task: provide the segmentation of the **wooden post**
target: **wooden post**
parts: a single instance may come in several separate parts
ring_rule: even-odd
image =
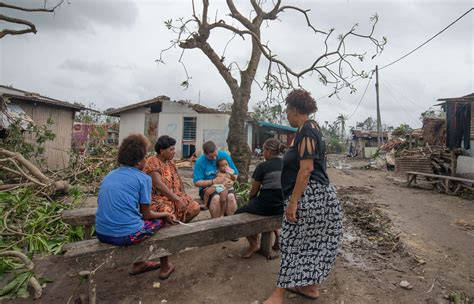
[[[377,146],[380,147],[383,140],[381,132],[381,119],[379,101],[379,90],[378,71],[378,65],[376,65],[376,70],[375,68],[376,74],[376,81],[375,85],[376,89],[376,98],[377,118]]]
[[[451,152],[451,156],[452,160],[451,165],[451,176],[456,176],[457,159],[456,154],[454,148]]]

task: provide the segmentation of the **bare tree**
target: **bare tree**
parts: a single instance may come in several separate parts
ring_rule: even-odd
[[[262,0],[250,0],[252,10],[247,18],[236,6],[233,0],[226,0],[226,4],[229,11],[227,22],[223,19],[217,19],[217,12],[213,22],[209,16],[209,0],[202,0],[202,13],[197,15],[194,0],[192,0],[192,15],[190,19],[181,18],[175,21],[171,20],[165,22],[166,26],[177,33],[177,39],[173,41],[171,46],[161,52],[158,62],[163,62],[162,54],[177,45],[183,50],[179,61],[184,67],[188,79],[181,84],[186,87],[190,78],[182,60],[184,52],[189,49],[198,49],[202,51],[215,67],[229,88],[233,99],[232,112],[229,124],[229,131],[227,142],[230,151],[243,178],[247,178],[251,152],[246,142],[245,124],[251,92],[252,84],[256,81],[262,90],[266,90],[268,97],[275,91],[281,98],[284,92],[294,87],[302,87],[300,80],[305,76],[317,75],[320,82],[325,85],[329,84],[334,87],[334,93],[345,87],[355,90],[351,80],[368,77],[368,72],[357,70],[351,61],[356,60],[364,61],[365,54],[352,53],[346,50],[346,41],[350,38],[356,38],[365,39],[375,46],[375,54],[372,58],[381,52],[386,42],[385,37],[380,41],[373,37],[375,26],[378,20],[377,14],[371,18],[372,26],[369,33],[363,34],[357,32],[357,23],[349,31],[336,37],[337,43],[330,43],[334,35],[334,28],[327,31],[319,30],[312,24],[308,14],[309,10],[289,5],[283,5],[281,0],[268,1]],[[307,67],[301,70],[294,69],[277,57],[268,44],[261,40],[261,27],[271,21],[277,20],[280,15],[290,11],[297,12],[305,21],[309,29],[317,36],[323,35],[324,51]],[[228,61],[225,57],[225,51],[219,55],[208,40],[214,30],[226,30],[231,36],[229,42],[236,37],[251,40],[251,52],[245,67],[240,67],[233,61]],[[257,82],[255,78],[262,56],[268,64],[263,82]],[[263,9],[270,6],[268,10]]]
[[[10,24],[13,28],[15,24],[16,25],[21,25],[26,28],[20,29],[11,29],[5,28],[0,31],[0,39],[8,35],[20,35],[30,33],[36,34],[37,32],[36,26],[28,20],[17,18],[12,17],[0,14],[0,21],[4,21],[5,23]],[[20,11],[34,13],[43,12],[52,13],[56,12],[54,11],[63,4],[65,0],[60,0],[56,2],[54,6],[47,6],[47,0],[44,0],[42,7],[29,8],[8,4],[9,3],[0,2],[0,8],[5,8],[16,11]]]

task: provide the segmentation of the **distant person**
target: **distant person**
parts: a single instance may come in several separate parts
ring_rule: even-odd
[[[221,207],[226,205],[227,198],[229,191],[233,191],[233,185],[236,180],[233,169],[229,165],[225,158],[221,158],[216,161],[217,171],[216,178],[222,178],[224,179],[223,183],[219,184],[215,184],[207,188],[204,194],[204,198],[203,199],[206,206],[208,205],[209,196],[215,193],[219,193],[220,203]],[[224,216],[223,212],[225,211],[225,208],[221,208],[221,215],[219,216]]]
[[[281,260],[276,289],[264,303],[266,304],[283,303],[285,290],[290,291],[311,299],[316,299],[320,295],[317,285],[322,283],[330,273],[336,258],[342,235],[342,211],[334,187],[330,185],[326,169],[325,143],[322,139],[322,132],[316,121],[311,120],[309,116],[317,110],[316,103],[308,91],[297,89],[289,93],[285,100],[286,106],[287,119],[292,127],[298,128],[293,142],[284,155],[281,179],[285,208],[285,215],[283,220],[280,239],[281,255]]]
[[[199,194],[202,200],[206,192],[207,188],[211,187],[216,184],[222,184],[225,182],[225,178],[216,176],[218,172],[216,162],[217,159],[225,159],[234,172],[234,176],[237,177],[238,171],[232,159],[228,153],[224,151],[219,151],[213,141],[208,141],[203,144],[203,153],[197,160],[194,167],[193,180],[195,186],[199,187]],[[208,201],[208,207],[212,218],[220,217],[223,215],[233,215],[237,207],[236,198],[234,192],[229,190],[227,194],[227,198],[225,204],[221,205],[220,200],[220,195],[216,192],[210,193]]]
[[[125,246],[137,244],[150,237],[161,227],[175,219],[173,214],[165,212],[155,212],[150,210],[152,183],[151,178],[141,171],[145,164],[145,158],[149,144],[148,139],[139,133],[125,138],[119,148],[118,155],[118,162],[120,166],[108,173],[101,183],[98,196],[98,206],[96,214],[96,234],[100,242],[106,243],[117,246]],[[168,257],[161,257],[160,263],[149,261],[135,262],[129,274],[134,275],[160,268],[159,279],[167,279],[175,269],[175,266],[168,261]]]
[[[256,157],[259,158],[261,157],[262,151],[258,145],[257,145],[254,152]]]
[[[186,194],[184,186],[173,160],[176,153],[175,148],[176,140],[170,136],[164,135],[158,138],[155,145],[155,149],[156,155],[150,157],[146,160],[146,164],[143,171],[151,176],[153,184],[152,201],[151,207],[153,211],[173,213],[177,219],[183,222],[189,222],[200,213],[200,207],[198,202],[194,201],[190,195]]]
[[[280,155],[284,150],[287,147],[277,139],[271,138],[266,140],[263,146],[263,156],[265,161],[258,164],[252,176],[252,186],[249,195],[250,200],[248,204],[243,206],[237,210],[235,214],[244,213],[249,213],[266,216],[283,214],[284,210],[281,182],[282,159]],[[249,258],[260,249],[258,241],[258,235],[253,235],[246,238],[249,242],[249,247],[242,257]],[[279,249],[279,241],[278,230],[274,230],[275,240],[273,249]]]

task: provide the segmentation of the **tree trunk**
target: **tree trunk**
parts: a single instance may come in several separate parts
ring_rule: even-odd
[[[227,143],[232,157],[239,171],[239,176],[238,180],[241,182],[247,182],[248,178],[251,155],[250,147],[248,146],[245,125],[248,109],[248,104],[250,97],[250,90],[241,88],[233,96],[232,113],[229,122],[229,133],[227,139]]]

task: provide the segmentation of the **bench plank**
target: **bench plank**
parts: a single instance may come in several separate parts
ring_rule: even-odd
[[[63,222],[73,226],[91,226],[95,224],[95,218],[97,207],[91,208],[82,208],[66,210],[62,211],[61,217]],[[194,198],[193,200],[201,204],[202,200],[199,198]]]
[[[90,226],[95,224],[95,220],[96,210],[98,208],[81,208],[79,209],[63,210],[61,215],[62,219],[63,222],[69,224],[73,226]]]
[[[252,235],[265,232],[269,232],[281,228],[282,216],[261,216],[245,213],[241,214],[191,223],[191,227],[179,225],[168,227],[160,230],[152,237],[136,245],[122,247],[118,247],[101,243],[96,239],[82,241],[65,245],[63,249],[65,259],[72,262],[72,266],[77,270],[92,269],[102,264],[101,268],[108,268],[130,264],[135,262],[149,260],[209,245],[223,242],[228,240]]]

